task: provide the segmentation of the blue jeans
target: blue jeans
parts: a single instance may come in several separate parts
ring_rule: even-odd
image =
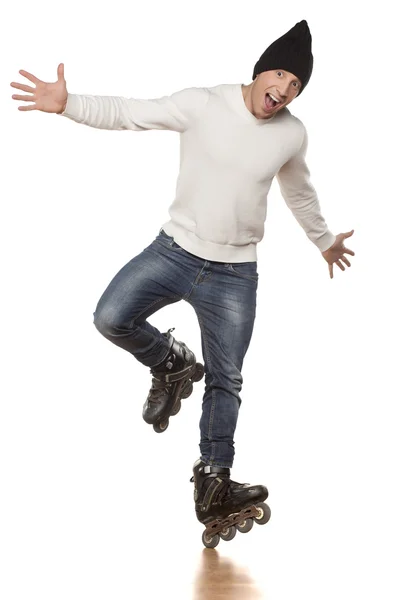
[[[114,277],[100,298],[94,314],[94,323],[99,332],[111,342],[129,352],[143,365],[150,367],[160,364],[168,353],[168,342],[161,332],[147,321],[148,317],[164,306],[183,300],[187,301],[195,310],[199,322],[205,373],[205,389],[202,402],[202,413],[200,421],[200,448],[202,460],[208,464],[231,467],[234,459],[234,437],[241,400],[240,396],[243,380],[241,373],[243,361],[251,340],[256,312],[256,298],[258,283],[257,262],[225,263],[205,260],[186,251],[161,229],[154,241],[139,254],[128,262]],[[188,340],[181,339],[189,346]]]

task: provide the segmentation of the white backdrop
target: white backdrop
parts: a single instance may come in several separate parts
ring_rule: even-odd
[[[116,272],[155,238],[173,200],[179,164],[179,133],[163,131],[117,132],[92,129],[55,115],[18,111],[11,82],[31,83],[17,73],[22,68],[47,81],[56,81],[58,64],[63,61],[69,93],[156,98],[190,86],[212,86],[222,83],[250,83],[254,64],[268,45],[305,17],[313,35],[314,72],[304,93],[288,108],[305,123],[309,134],[308,163],[325,218],[334,233],[356,230],[346,244],[357,253],[344,273],[336,267],[331,281],[327,264],[291,215],[274,181],[269,197],[265,237],[258,247],[259,286],[255,329],[243,370],[244,382],[232,477],[238,481],[261,482],[268,486],[273,517],[257,540],[269,570],[263,581],[270,599],[399,598],[399,451],[397,407],[400,399],[398,377],[399,320],[398,251],[399,196],[397,182],[399,129],[397,115],[399,79],[395,44],[398,24],[388,1],[366,8],[364,2],[238,3],[226,1],[170,2],[22,2],[1,9],[1,74],[2,150],[1,205],[2,355],[0,445],[0,547],[1,559],[0,596],[5,600],[134,598],[135,583],[131,568],[139,540],[134,538],[137,521],[150,514],[148,537],[139,543],[141,556],[149,560],[156,539],[167,548],[173,533],[171,521],[180,518],[179,553],[190,543],[201,549],[200,530],[193,512],[191,466],[198,456],[201,383],[164,434],[158,435],[141,420],[141,411],[151,383],[150,371],[100,335],[93,324],[93,312],[102,293]],[[148,320],[163,332],[169,328],[202,359],[200,333],[194,310],[182,301],[157,312]],[[233,542],[251,545],[251,534]],[[150,587],[141,597],[152,598]],[[181,485],[175,498],[173,483]]]

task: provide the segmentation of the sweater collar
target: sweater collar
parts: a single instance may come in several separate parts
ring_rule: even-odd
[[[242,86],[245,84],[234,84],[234,104],[237,112],[245,119],[250,123],[252,123],[257,126],[264,126],[270,124],[275,118],[277,113],[274,113],[272,117],[268,119],[259,119],[252,114],[246,106],[242,91]]]

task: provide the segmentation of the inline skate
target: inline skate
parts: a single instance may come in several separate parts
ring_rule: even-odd
[[[202,364],[197,362],[195,356],[184,343],[177,341],[170,333],[176,328],[172,328],[163,334],[169,341],[169,352],[166,358],[157,366],[151,368],[152,380],[152,385],[143,408],[143,418],[146,423],[153,425],[153,429],[158,433],[164,432],[169,424],[169,417],[177,414],[181,408],[181,400],[189,397],[193,390],[193,383],[201,380],[204,374],[204,368]]]
[[[260,525],[267,523],[270,519],[271,511],[268,505],[263,502],[268,496],[268,491],[265,486],[259,485],[240,484],[230,479],[230,469],[216,466],[208,466],[200,459],[195,462],[193,469],[193,476],[190,481],[194,482],[194,497],[196,514],[199,521],[206,526],[202,536],[203,545],[208,548],[215,548],[221,539],[231,541],[235,536],[237,531],[247,533],[252,529],[254,522]]]

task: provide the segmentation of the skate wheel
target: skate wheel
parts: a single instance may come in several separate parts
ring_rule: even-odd
[[[177,415],[181,408],[181,402],[179,399],[176,403],[174,408],[172,412],[171,411],[171,416]]]
[[[234,538],[236,534],[236,530],[235,526],[230,526],[223,530],[219,533],[220,537],[225,541],[230,541]]]
[[[242,532],[240,533],[245,533],[249,532],[252,528],[254,524],[254,522],[252,518],[248,518],[250,519],[246,519],[242,522],[237,524],[236,527],[237,531]]]
[[[269,506],[265,503],[261,503],[256,505],[256,507],[259,513],[259,516],[255,517],[254,519],[257,524],[262,525],[268,522],[270,518],[271,514],[271,510]]]
[[[160,433],[164,432],[168,427],[169,423],[169,420],[165,420],[167,421],[162,421],[153,425],[153,428],[155,432]]]
[[[182,399],[185,399],[189,397],[192,393],[193,389],[193,385],[191,381],[189,381],[186,386],[181,396]]]
[[[201,380],[204,374],[204,368],[202,364],[200,363],[196,363],[196,370],[194,374],[191,378],[193,382],[196,382]]]
[[[206,531],[204,531],[202,535],[202,539],[203,543],[206,548],[215,548],[219,543],[220,539],[220,535],[218,534],[211,536],[206,535]]]

